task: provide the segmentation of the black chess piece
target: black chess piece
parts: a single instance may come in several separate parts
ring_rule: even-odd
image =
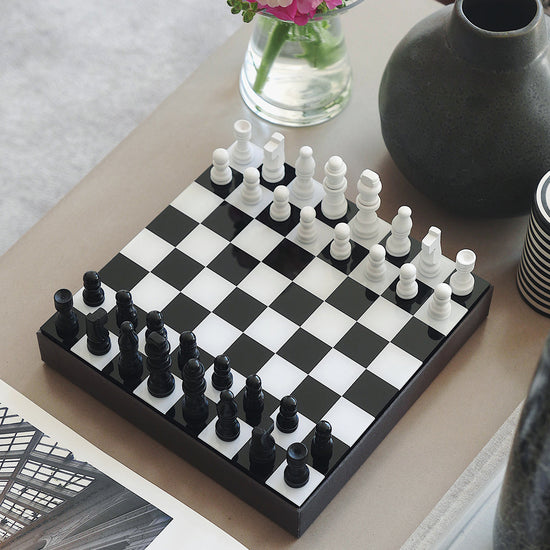
[[[130,292],[126,290],[120,290],[115,294],[116,304],[116,323],[119,328],[124,321],[130,321],[136,331],[138,327],[138,318],[137,311],[133,303],[132,297]]]
[[[212,379],[212,384],[215,389],[219,391],[230,389],[233,383],[233,375],[231,372],[230,361],[228,357],[224,355],[219,355],[214,360]]]
[[[170,345],[167,339],[161,334],[153,331],[146,340],[145,352],[147,356],[147,368],[149,372],[149,377],[147,381],[148,390],[151,395],[158,398],[166,397],[174,391],[175,385],[175,380],[170,370],[171,366]]]
[[[240,424],[237,418],[238,408],[233,393],[229,390],[223,390],[220,395],[220,399],[217,405],[217,412],[218,418],[216,422],[215,428],[217,436],[224,441],[233,441],[240,435]]]
[[[191,359],[200,359],[200,353],[197,347],[196,337],[192,331],[185,331],[180,334],[179,340],[178,361],[179,370],[183,372],[183,370],[187,362]]]
[[[87,315],[86,320],[87,348],[94,355],[100,356],[107,354],[111,348],[111,343],[108,329],[106,327],[108,316],[106,311],[100,307],[95,311]]]
[[[139,343],[138,336],[133,326],[128,320],[121,324],[118,341],[120,353],[118,361],[118,365],[119,373],[123,381],[130,381],[140,380],[143,372],[143,359],[141,354],[138,349]]]
[[[155,332],[160,333],[163,337],[167,338],[167,333],[162,315],[160,311],[154,310],[148,313],[146,317],[146,327],[145,338],[147,339],[150,333]]]
[[[97,307],[103,304],[105,299],[104,291],[101,286],[101,280],[99,274],[95,271],[87,271],[83,277],[83,285],[84,285],[82,297],[85,304],[91,307]]]
[[[252,374],[247,377],[246,382],[243,399],[243,408],[245,412],[247,423],[252,426],[256,426],[260,423],[264,406],[264,394],[262,388],[261,378],[256,374]]]
[[[184,393],[183,404],[183,415],[185,420],[192,426],[198,426],[205,422],[208,416],[209,401],[204,394],[206,390],[205,371],[204,367],[198,359],[194,358],[187,361],[182,371],[183,379],[182,385]]]
[[[311,446],[311,453],[313,460],[313,467],[324,474],[328,470],[329,462],[333,452],[334,443],[332,437],[332,427],[328,421],[322,420],[317,423]]]
[[[249,454],[250,468],[253,473],[267,473],[272,472],[276,454],[275,441],[271,434],[274,428],[273,420],[270,419],[269,425],[263,427],[257,426],[253,429],[250,443]]]
[[[308,455],[308,449],[302,442],[294,442],[287,449],[287,465],[284,471],[284,479],[287,485],[293,488],[299,488],[304,486],[308,482],[310,474],[308,465],[305,463]]]
[[[73,307],[73,297],[71,292],[67,289],[61,289],[54,293],[54,305],[57,312],[55,320],[55,326],[57,334],[64,340],[69,340],[74,338],[77,336],[79,328],[78,318]]]
[[[277,429],[284,433],[292,433],[297,429],[299,421],[297,411],[297,400],[292,396],[284,396],[280,403],[280,408],[276,418]]]

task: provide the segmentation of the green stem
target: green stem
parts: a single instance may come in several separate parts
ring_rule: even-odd
[[[268,38],[256,76],[253,89],[257,94],[261,94],[267,80],[271,68],[273,64],[289,35],[289,24],[282,21],[276,21],[272,29]]]

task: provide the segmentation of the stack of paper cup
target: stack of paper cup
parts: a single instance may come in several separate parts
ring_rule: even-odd
[[[550,171],[542,179],[536,191],[535,198],[531,214],[523,251],[517,274],[517,285],[522,296],[531,307],[541,313],[550,316]]]

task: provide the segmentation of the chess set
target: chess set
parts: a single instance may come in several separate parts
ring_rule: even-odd
[[[310,147],[301,147],[294,168],[285,162],[284,136],[276,132],[263,147],[252,142],[250,122],[237,120],[234,127],[235,141],[228,149],[215,149],[212,164],[100,270],[85,273],[83,287],[76,293],[61,288],[54,295],[55,312],[37,334],[43,360],[293,534],[301,535],[487,316],[493,287],[474,273],[475,254],[465,248],[452,260],[441,254],[441,229],[432,226],[420,243],[411,237],[412,211],[403,205],[390,224],[377,216],[382,185],[376,172],[365,170],[359,177],[356,202],[346,200],[346,164],[335,155],[325,163],[322,183],[314,179],[315,161]]]

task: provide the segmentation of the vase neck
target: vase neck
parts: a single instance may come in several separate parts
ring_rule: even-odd
[[[515,69],[527,65],[542,53],[548,46],[548,30],[541,0],[456,0],[449,21],[448,35],[449,45],[456,54],[470,63],[482,69],[499,71]]]

